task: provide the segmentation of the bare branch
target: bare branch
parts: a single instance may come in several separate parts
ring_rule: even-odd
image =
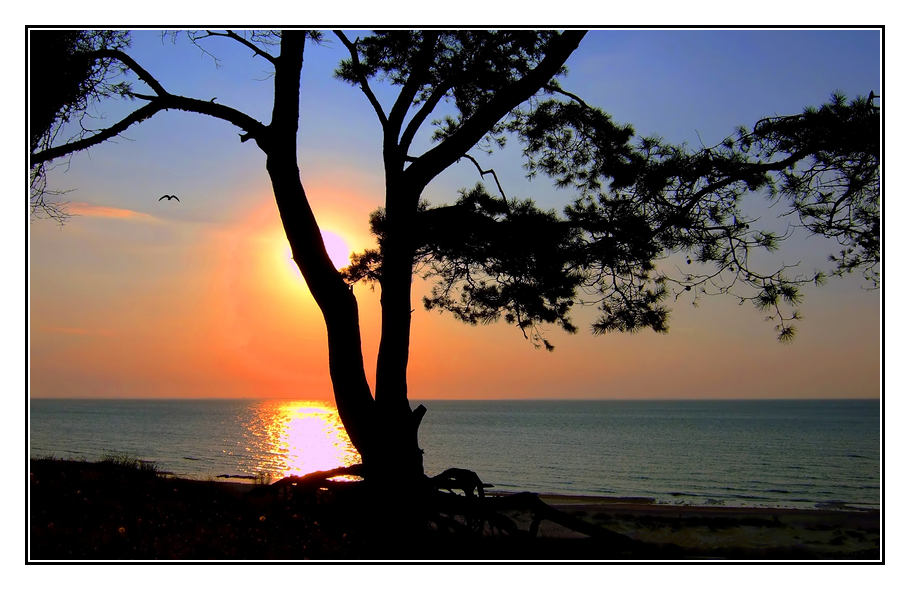
[[[205,34],[194,37],[194,41],[208,37],[223,37],[231,39],[239,43],[252,50],[257,55],[265,59],[274,65],[276,64],[277,58],[269,53],[261,49],[254,43],[230,30],[224,33],[215,31],[206,30]]]
[[[102,49],[97,51],[85,54],[88,59],[96,59],[111,58],[116,59],[124,64],[159,95],[167,94],[162,85],[148,72],[131,57],[122,51]]]
[[[110,127],[100,131],[94,135],[69,143],[49,148],[31,155],[30,160],[31,167],[50,161],[68,154],[84,150],[101,143],[118,135],[132,125],[148,118],[167,107],[153,103],[144,106]]]
[[[243,141],[250,138],[261,138],[265,129],[264,125],[246,114],[226,106],[207,101],[168,94],[162,89],[163,95],[158,97],[150,97],[142,95],[135,95],[151,102],[135,111],[117,123],[89,137],[31,154],[30,165],[34,166],[99,144],[118,135],[134,124],[145,120],[162,110],[174,109],[208,115],[229,122],[246,131],[247,135]]]
[[[576,95],[561,88],[557,83],[553,82],[545,87],[545,90],[551,92],[563,95],[573,100],[578,103],[587,108],[591,108],[586,102]]]
[[[366,96],[373,107],[384,129],[389,121],[385,114],[380,103],[373,93],[363,72],[358,56],[356,41],[353,43],[339,30],[333,31],[348,49],[351,55],[352,63],[357,74],[358,80],[362,91]]]
[[[491,169],[483,170],[478,161],[473,157],[467,154],[461,156],[467,159],[473,163],[482,177],[487,174],[491,174],[494,179],[505,204],[507,210],[510,210],[508,199],[501,185],[495,170]]]

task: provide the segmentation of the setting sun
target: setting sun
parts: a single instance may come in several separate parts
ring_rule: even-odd
[[[346,243],[338,234],[323,229],[321,233],[327,252],[336,269],[342,269],[350,264],[350,251]],[[295,262],[289,245],[283,232],[277,231],[275,239],[279,250],[284,261],[284,265],[296,281],[303,282],[303,278]]]
[[[340,270],[350,264],[350,251],[344,240],[337,234],[333,232],[325,230],[321,230],[322,237],[328,254],[336,268]]]

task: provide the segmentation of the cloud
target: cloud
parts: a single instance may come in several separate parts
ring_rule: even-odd
[[[36,328],[37,331],[43,332],[76,335],[95,335],[108,336],[113,335],[114,331],[107,329],[95,329],[75,328],[52,326],[45,326]]]
[[[126,209],[94,205],[82,202],[71,202],[67,204],[67,212],[74,215],[90,217],[98,217],[122,219],[142,221],[153,221],[157,218],[147,214]]]

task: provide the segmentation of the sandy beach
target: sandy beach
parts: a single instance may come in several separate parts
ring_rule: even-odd
[[[542,495],[545,502],[567,513],[646,543],[676,545],[693,557],[795,559],[877,559],[880,545],[880,511],[876,510],[739,507],[654,504],[645,499],[637,499]],[[579,535],[556,524],[541,525],[541,534],[576,539]]]
[[[215,480],[199,481],[164,477],[151,471],[75,461],[30,460],[29,559],[36,561],[102,560],[411,560],[584,561],[691,560],[880,560],[880,514],[878,510],[761,508],[654,504],[647,499],[541,495],[546,504],[581,521],[625,536],[629,543],[583,534],[547,519],[540,522],[534,537],[522,532],[531,530],[535,515],[525,510],[503,511],[519,528],[519,533],[505,534],[487,525],[482,535],[465,536],[431,530],[415,535],[401,535],[401,519],[386,505],[370,505],[370,500],[339,489],[325,489],[304,493],[280,492],[269,486]]]

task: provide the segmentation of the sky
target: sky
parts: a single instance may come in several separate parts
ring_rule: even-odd
[[[29,223],[29,389],[31,397],[243,397],[331,399],[324,324],[289,256],[260,150],[228,123],[195,114],[165,112],[129,129],[120,139],[78,154],[48,177],[53,187],[73,190],[65,196],[74,217],[62,227],[47,219]],[[695,307],[682,298],[673,305],[669,334],[566,334],[553,327],[546,335],[557,348],[551,353],[535,349],[513,325],[467,326],[449,316],[423,310],[419,300],[428,286],[415,281],[409,391],[411,399],[601,398],[608,399],[878,397],[880,392],[881,344],[881,292],[867,292],[862,276],[847,276],[821,288],[807,287],[794,343],[781,345],[761,312],[730,299],[708,298]],[[609,112],[617,122],[632,124],[639,135],[659,134],[671,142],[710,145],[765,116],[791,114],[826,101],[835,89],[851,97],[881,91],[880,35],[878,30],[786,30],[606,30],[591,32],[568,62],[563,87]],[[363,93],[331,76],[345,51],[329,32],[326,46],[308,46],[305,57],[297,154],[303,183],[320,224],[330,241],[343,240],[348,251],[372,247],[367,215],[384,201],[379,124]],[[129,53],[172,93],[217,100],[267,123],[272,106],[267,64],[228,39],[209,39],[204,46],[209,56],[180,36],[175,43],[153,31],[136,31]],[[526,181],[517,152],[508,149],[480,162],[495,169],[507,193],[558,209],[572,200],[572,193],[556,189],[545,179]],[[794,237],[768,263],[802,263],[806,272],[827,267],[826,256],[837,246],[821,238]],[[372,379],[379,336],[379,292],[357,284],[367,375]],[[473,166],[462,162],[444,172],[423,194],[434,204],[454,201],[460,188],[473,186],[479,179]],[[102,105],[97,115],[114,122],[134,105]],[[388,106],[395,97],[389,88],[376,88],[381,102]],[[429,147],[429,127],[413,151]],[[749,209],[761,213],[765,203],[757,196]],[[177,195],[181,201],[158,201],[163,194]]]

